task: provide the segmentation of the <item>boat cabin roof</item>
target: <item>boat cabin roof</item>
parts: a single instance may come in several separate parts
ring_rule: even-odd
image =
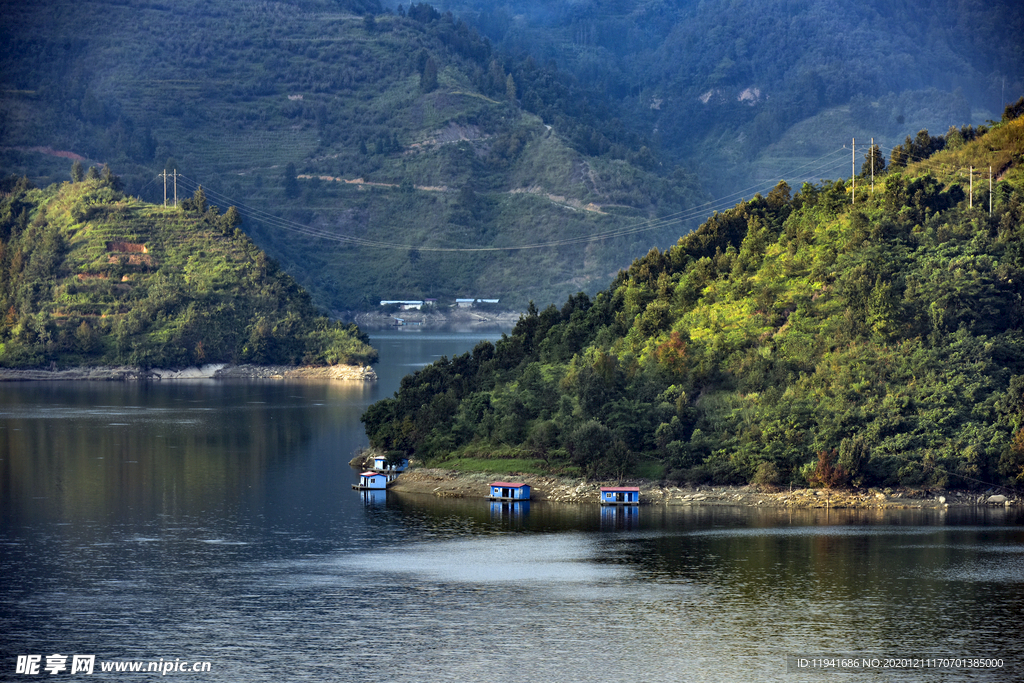
[[[489,486],[495,487],[499,487],[520,488],[528,485],[524,483],[498,482],[492,482]]]
[[[599,491],[606,492],[639,492],[639,487],[601,487]]]

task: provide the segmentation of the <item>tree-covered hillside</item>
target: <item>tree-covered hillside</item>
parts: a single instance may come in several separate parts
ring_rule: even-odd
[[[614,117],[597,91],[587,91],[557,66],[500,54],[464,22],[422,3],[388,14],[371,2],[322,0],[252,3],[245,0],[190,1],[172,4],[62,0],[50,3],[0,2],[0,171],[29,175],[39,186],[65,179],[69,157],[110,163],[123,177],[127,194],[158,202],[163,192],[157,172],[178,170],[179,189],[190,194],[199,183],[216,202],[236,205],[246,218],[245,230],[329,310],[367,308],[382,299],[481,296],[524,307],[529,298],[554,302],[581,288],[594,291],[652,244],[671,245],[680,225],[653,223],[641,232],[590,241],[591,237],[674,214],[705,198],[697,178],[658,159],[651,141]]]
[[[377,353],[354,325],[344,326],[318,314],[308,295],[240,230],[241,219],[234,206],[222,214],[200,191],[176,208],[151,205],[125,196],[119,191],[120,181],[108,169],[101,175],[94,166],[87,174],[76,162],[73,181],[35,190],[25,179],[7,178],[0,189],[0,367],[91,365],[125,365],[172,368],[218,362],[268,364],[363,364],[375,361]]]
[[[922,128],[941,130],[996,117],[1003,103],[1024,91],[1024,5],[1014,0],[943,0],[926,4],[872,0],[854,3],[835,0],[792,0],[785,2],[739,2],[720,0],[439,0],[438,6],[463,18],[507,53],[529,55],[541,63],[554,60],[583,84],[609,93],[606,106],[638,133],[656,137],[663,157],[695,168],[715,195],[791,174],[805,161],[816,158],[851,139],[874,138],[886,148]],[[813,181],[845,170],[840,165],[810,176]],[[385,0],[385,6],[396,6],[400,0]]]
[[[795,192],[785,184],[714,216],[667,251],[651,250],[594,297],[574,295],[560,308],[532,309],[502,341],[477,345],[472,354],[441,360],[405,379],[395,397],[374,404],[363,417],[372,446],[415,455],[429,463],[510,471],[543,470],[621,477],[634,474],[692,482],[966,486],[1024,480],[1024,102],[1020,100],[992,130],[968,130],[946,139],[927,135],[929,147],[908,139],[885,174],[845,181],[806,183]]]

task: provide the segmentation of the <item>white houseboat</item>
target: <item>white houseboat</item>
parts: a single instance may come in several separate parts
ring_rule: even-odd
[[[397,473],[383,472],[367,471],[360,474],[359,483],[351,485],[353,488],[359,490],[384,490],[394,482],[397,478]]]

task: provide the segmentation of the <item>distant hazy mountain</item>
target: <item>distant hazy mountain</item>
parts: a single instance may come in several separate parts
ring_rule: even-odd
[[[704,182],[716,195],[761,182],[794,177],[794,169],[856,138],[866,143],[871,136],[888,148],[923,128],[942,134],[950,127],[998,118],[1004,104],[1024,94],[1024,5],[1011,0],[942,0],[938,3],[822,0],[773,2],[710,0],[440,0],[438,6],[466,19],[504,51],[532,55],[540,64],[552,59],[587,86],[602,88],[610,97],[609,105],[634,131],[657,138],[664,158],[697,167]],[[818,164],[798,171],[814,179],[849,173],[839,159],[828,168]]]

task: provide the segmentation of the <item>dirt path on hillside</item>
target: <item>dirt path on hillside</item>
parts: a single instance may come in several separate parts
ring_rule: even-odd
[[[25,152],[33,152],[55,157],[87,162],[87,158],[73,152],[61,150],[55,150],[51,147],[37,146],[30,147],[24,146],[0,147],[0,150],[6,151],[11,150]]]
[[[543,197],[552,203],[568,209],[585,211],[603,215],[607,215],[599,204],[591,203],[585,204],[580,200],[547,193],[537,186],[528,188],[521,188],[505,192],[501,194],[530,194]],[[349,179],[324,175],[317,176],[306,174],[300,174],[295,177],[300,180],[307,180],[316,179],[327,182],[336,182],[365,187],[399,188],[399,184],[366,181],[362,178]],[[450,190],[447,186],[429,186],[413,185],[414,190],[430,192],[446,192]]]

